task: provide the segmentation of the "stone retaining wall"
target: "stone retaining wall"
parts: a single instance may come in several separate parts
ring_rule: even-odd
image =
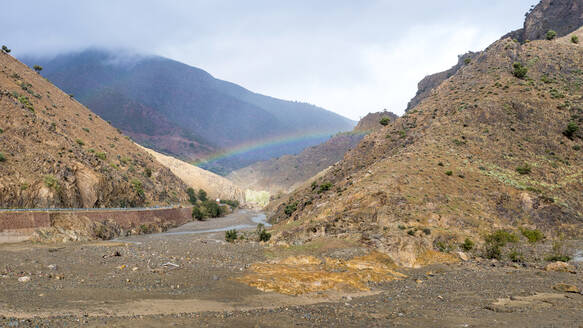
[[[181,225],[192,220],[192,207],[185,207],[183,208],[174,208],[143,210],[126,210],[122,211],[116,210],[109,211],[105,210],[93,211],[54,211],[38,212],[34,211],[28,212],[0,212],[0,242],[8,242],[26,240],[36,229],[43,228],[49,228],[56,219],[65,216],[71,218],[88,219],[94,222],[100,222],[111,220],[119,224],[122,228],[127,229],[145,224],[154,223],[158,223],[169,224],[173,226]]]

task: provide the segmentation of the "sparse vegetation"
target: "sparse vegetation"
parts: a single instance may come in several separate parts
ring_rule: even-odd
[[[571,42],[575,44],[578,44],[579,43],[579,39],[577,35],[573,35],[571,39]]]
[[[523,64],[519,62],[515,62],[513,65],[514,70],[513,71],[513,75],[518,78],[521,79],[522,79],[527,76],[528,68],[523,65]]]
[[[234,230],[229,230],[225,232],[225,241],[229,242],[233,242],[237,240],[238,239],[238,235],[237,230],[233,229]]]
[[[131,182],[130,182],[133,189],[141,198],[145,197],[145,195],[142,182],[136,179],[132,179]]]
[[[548,40],[552,40],[556,38],[557,34],[557,32],[553,30],[549,30],[546,34],[546,39]]]
[[[84,146],[85,145],[84,141],[80,139],[76,139],[76,143],[80,146]]]
[[[34,106],[30,102],[29,98],[25,96],[20,96],[20,94],[17,98],[20,103],[28,109],[32,111],[34,111]]]
[[[379,122],[381,125],[386,126],[390,123],[390,118],[386,117],[383,117]]]
[[[33,68],[37,73],[40,73],[43,69],[43,67],[39,65],[34,65]]]
[[[208,200],[208,196],[206,191],[202,189],[201,188],[198,192],[198,199],[202,202],[204,202]]]
[[[0,162],[5,162],[6,160],[6,159],[5,155],[1,152],[0,153]]]
[[[298,202],[294,202],[287,205],[286,206],[284,210],[284,212],[288,217],[292,215],[297,209]]]
[[[519,241],[519,237],[514,234],[505,230],[499,230],[485,237],[485,257],[492,259],[502,259],[502,249],[506,244],[511,243],[515,243]]]
[[[565,130],[563,131],[563,135],[564,135],[570,139],[573,140],[575,134],[579,129],[579,127],[577,123],[573,121],[570,121]]]
[[[320,186],[318,192],[319,194],[330,190],[333,185],[331,182],[326,182],[321,185]]]
[[[461,244],[461,248],[465,251],[471,251],[474,247],[475,244],[474,243],[471,239],[467,238],[466,238],[464,242],[464,243]]]
[[[44,183],[46,187],[54,189],[58,191],[60,189],[60,185],[56,177],[52,175],[45,175],[44,179]]]
[[[106,160],[107,156],[105,152],[97,152],[96,151],[95,156],[98,158],[102,160]]]
[[[453,174],[454,173],[450,170],[449,170],[444,173],[448,176],[452,176]]]
[[[544,235],[540,230],[534,229],[536,230],[532,230],[525,228],[520,229],[520,230],[523,236],[527,238],[530,243],[535,243],[543,240],[544,239]]]
[[[471,63],[471,58],[467,57],[469,58],[465,58],[464,60],[464,64],[467,65]]]
[[[239,201],[235,200],[225,200],[221,199],[220,202],[222,204],[226,204],[232,207],[233,208],[238,208],[240,204]]]
[[[519,174],[524,175],[530,174],[531,172],[531,167],[526,163],[522,166],[520,166],[516,168],[516,170]]]
[[[261,223],[257,225],[257,228],[256,231],[260,242],[266,242],[270,240],[271,236],[271,234],[266,231],[263,223],[262,225]]]
[[[150,178],[152,176],[152,172],[151,168],[146,167],[144,171],[146,177]]]

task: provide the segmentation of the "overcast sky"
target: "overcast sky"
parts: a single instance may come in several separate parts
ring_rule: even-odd
[[[237,83],[253,91],[284,99],[303,101],[318,105],[356,120],[368,113],[386,108],[398,114],[403,113],[407,103],[415,94],[417,82],[427,74],[444,70],[457,63],[457,55],[470,50],[481,50],[504,34],[522,26],[524,13],[539,0],[421,0],[417,1],[371,0],[108,0],[91,1],[71,0],[7,0],[2,3],[0,14],[0,43],[9,45],[15,55],[48,55],[91,47],[125,48],[142,53],[162,55],[204,69],[215,77]]]

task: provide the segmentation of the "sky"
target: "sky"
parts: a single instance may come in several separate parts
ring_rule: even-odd
[[[522,26],[525,12],[539,0],[429,0],[407,1],[381,0],[112,0],[89,1],[69,0],[5,0],[0,11],[0,43],[8,45],[17,57],[21,55],[48,56],[92,47],[130,50],[138,53],[164,56],[205,70],[217,78],[240,84],[252,91],[279,98],[312,103],[356,120],[371,112],[387,109],[401,115],[416,92],[418,83],[424,76],[447,69],[455,64],[459,54],[483,49],[503,35]]]

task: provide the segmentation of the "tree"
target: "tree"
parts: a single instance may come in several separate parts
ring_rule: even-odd
[[[188,188],[186,191],[189,196],[189,202],[193,205],[195,205],[197,201],[196,193],[194,189],[192,188]]]
[[[11,52],[11,48],[10,50],[6,45],[2,45],[2,51],[8,54],[9,53]]]
[[[43,67],[39,65],[34,65],[33,68],[37,73],[41,73],[39,72],[43,70]]]
[[[523,64],[519,62],[515,62],[513,65],[514,70],[513,73],[514,76],[521,79],[525,77],[527,75],[528,69],[528,68],[523,65]]]
[[[546,35],[547,40],[552,40],[557,36],[557,32],[553,30],[549,30]]]
[[[198,193],[198,199],[199,199],[203,202],[207,201],[208,197],[207,196],[206,190],[205,192],[203,189],[200,189]]]

